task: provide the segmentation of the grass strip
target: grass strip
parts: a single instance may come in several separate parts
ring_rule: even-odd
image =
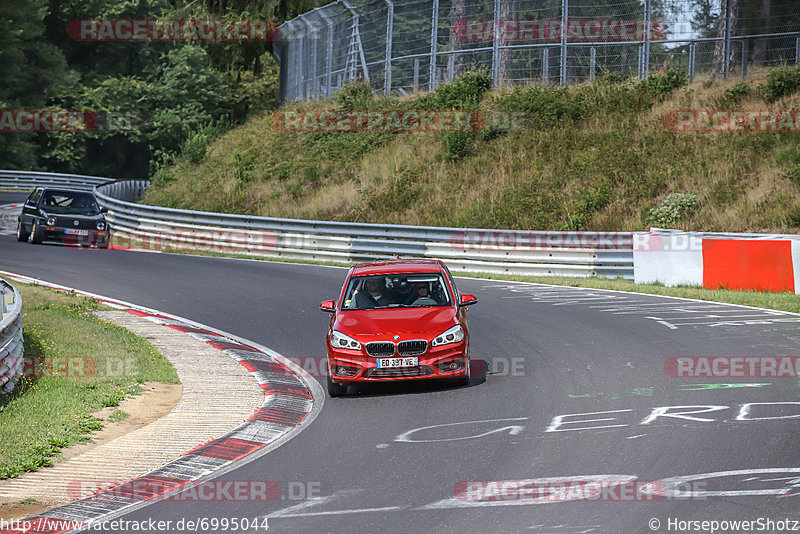
[[[149,343],[126,330],[92,314],[94,310],[111,309],[94,300],[37,286],[13,282],[22,294],[26,372],[12,393],[0,396],[0,479],[17,477],[26,472],[53,465],[62,448],[91,440],[91,432],[101,429],[106,421],[92,414],[106,407],[116,407],[126,398],[141,393],[145,382],[179,383],[176,371],[165,357]],[[117,411],[106,420],[112,422],[123,418],[122,412]]]

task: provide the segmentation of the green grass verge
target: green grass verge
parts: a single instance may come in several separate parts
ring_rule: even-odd
[[[25,356],[36,365],[37,373],[26,373],[12,394],[0,396],[0,479],[17,477],[25,472],[52,465],[62,448],[90,440],[91,433],[102,428],[104,421],[92,414],[106,407],[118,406],[123,399],[140,393],[144,382],[179,383],[177,374],[167,359],[147,342],[121,327],[112,324],[91,314],[93,310],[110,309],[93,300],[36,286],[13,282],[21,292],[23,303]],[[118,410],[107,419],[114,421],[124,418]],[[69,366],[65,362],[79,362],[81,368]]]

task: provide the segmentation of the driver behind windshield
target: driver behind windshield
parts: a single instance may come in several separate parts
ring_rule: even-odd
[[[358,309],[366,309],[389,306],[393,302],[386,293],[385,278],[381,276],[374,276],[366,279],[365,284],[365,290],[358,291],[355,296]]]

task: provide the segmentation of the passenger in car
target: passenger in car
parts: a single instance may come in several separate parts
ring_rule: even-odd
[[[414,287],[409,304],[418,306],[425,305],[435,305],[440,303],[430,295],[429,282],[414,282]]]

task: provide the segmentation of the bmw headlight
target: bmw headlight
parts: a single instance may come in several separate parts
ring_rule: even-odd
[[[335,348],[341,348],[355,350],[360,350],[362,347],[360,343],[354,339],[335,330],[333,330],[331,335],[330,342],[331,346]]]
[[[101,221],[98,221],[96,225],[97,230],[100,231],[105,230],[106,225],[105,222]]]
[[[436,337],[432,342],[432,346],[438,346],[450,344],[460,342],[464,337],[464,331],[460,325],[456,325]]]
[[[56,222],[56,218],[53,216],[48,216],[46,220],[46,224],[49,226],[55,226]]]

